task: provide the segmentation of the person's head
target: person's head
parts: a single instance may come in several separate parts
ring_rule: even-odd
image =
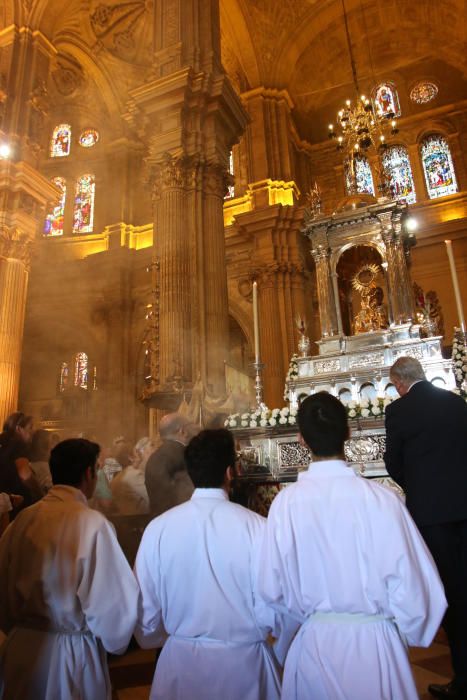
[[[153,440],[149,437],[144,437],[137,441],[134,450],[136,455],[136,459],[140,466],[144,467],[149,457],[152,453],[154,451],[155,447]]]
[[[51,434],[50,441],[51,442],[50,447],[52,450],[61,440],[60,434],[56,432],[52,432]]]
[[[390,369],[390,379],[400,396],[404,396],[408,391],[414,382],[426,379],[423,367],[417,359],[407,356],[402,356],[396,360]]]
[[[58,443],[51,451],[49,462],[53,485],[68,485],[82,490],[87,498],[91,498],[96,484],[96,465],[100,449],[99,445],[82,438],[71,438]]]
[[[3,433],[9,437],[9,439],[14,438],[18,439],[25,443],[29,443],[31,441],[33,432],[33,418],[21,412],[14,412],[5,420],[3,427]]]
[[[32,436],[30,458],[32,462],[41,461],[48,461],[50,455],[51,445],[51,434],[49,431],[42,429],[37,429]]]
[[[159,427],[159,433],[162,440],[175,440],[185,445],[199,432],[199,427],[186,417],[178,413],[171,413],[162,417]]]
[[[131,462],[131,445],[129,441],[123,436],[117,436],[113,441],[113,455],[119,464],[124,468],[128,466]]]
[[[347,413],[345,406],[335,397],[328,393],[323,391],[307,397],[300,405],[297,416],[297,420],[301,435],[305,443],[311,450],[314,456],[318,458],[342,458],[344,451],[344,442],[349,436]]]
[[[235,469],[236,455],[234,441],[231,432],[225,429],[202,430],[198,435],[192,438],[185,450],[185,459],[189,475],[196,488],[226,488],[235,475]]]

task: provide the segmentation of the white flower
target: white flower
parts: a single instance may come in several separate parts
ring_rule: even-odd
[[[291,408],[290,411],[290,416],[296,416],[298,411],[298,409],[296,408]]]
[[[383,406],[386,407],[392,402],[392,399],[389,397],[385,398],[384,398],[383,402]]]
[[[242,420],[241,422],[241,426],[244,427],[248,427],[248,421],[246,420]]]
[[[461,360],[457,360],[459,361],[456,361],[456,366],[462,367],[462,363],[463,364]]]
[[[272,410],[272,417],[276,417],[277,416],[281,413],[280,409],[276,408]]]
[[[281,409],[280,414],[284,416],[285,416],[289,415],[290,409],[287,407],[285,407]]]
[[[260,422],[260,426],[262,427],[266,427],[268,424],[267,420],[263,419]]]
[[[267,419],[269,416],[269,411],[262,411],[261,414],[261,419]]]
[[[261,415],[261,411],[260,409],[256,409],[254,413],[253,414],[254,417],[260,417]]]
[[[366,398],[362,398],[360,402],[360,406],[363,408],[368,408],[369,406],[369,400]]]
[[[229,427],[236,427],[236,421],[234,420],[229,420]]]
[[[287,418],[285,417],[281,417],[279,420],[279,424],[283,425],[287,424]]]
[[[370,413],[369,409],[366,408],[362,408],[361,415],[362,413],[362,417],[367,417],[371,414]]]
[[[356,407],[356,402],[353,400],[352,400],[347,403],[347,407],[350,409],[355,409]]]
[[[276,424],[276,419],[272,417],[268,420],[270,426],[275,426]]]
[[[250,420],[249,427],[252,428],[256,428],[257,426],[257,425],[256,421],[252,420]]]
[[[248,420],[250,417],[251,416],[247,413],[243,413],[241,417],[242,421]]]
[[[296,424],[296,419],[294,415],[290,415],[288,418],[288,422],[291,426],[292,425]]]
[[[379,406],[373,406],[371,410],[371,413],[376,416],[381,414],[381,408],[380,410]]]
[[[349,417],[353,418],[354,417],[356,416],[356,412],[353,408],[349,410]]]

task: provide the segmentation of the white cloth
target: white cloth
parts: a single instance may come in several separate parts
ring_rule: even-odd
[[[149,499],[145,484],[145,477],[142,470],[129,466],[124,469],[115,475],[110,485],[114,504],[117,514],[127,515],[138,514],[145,514],[149,513]]]
[[[114,457],[109,457],[105,459],[104,464],[102,468],[107,478],[109,483],[112,481],[116,474],[120,473],[122,469],[121,465]]]
[[[236,504],[230,503],[223,489],[195,489],[191,500],[169,510],[152,521],[145,530],[135,563],[135,571],[142,593],[135,636],[143,647],[160,646],[169,634],[159,658],[150,696],[151,700],[196,700],[277,700],[281,693],[275,658],[264,640],[270,630],[278,637],[277,616],[258,600],[253,588],[256,572],[258,549],[265,526],[264,518]]]
[[[262,596],[279,610],[287,609],[302,624],[290,648],[285,664],[282,695],[283,700],[350,700],[414,700],[418,698],[407,656],[404,640],[410,645],[429,646],[447,608],[443,588],[431,556],[408,512],[399,497],[386,488],[360,477],[342,460],[312,463],[308,471],[300,474],[297,482],[278,494],[270,509],[259,571],[259,591]]]
[[[111,526],[101,514],[90,509],[82,492],[70,486],[54,486],[42,500],[21,512],[0,539],[0,627],[8,636],[0,650],[0,699],[4,683],[3,700],[103,700],[111,697],[105,652],[122,653],[128,645],[136,620],[138,592],[137,583],[119,546]]]

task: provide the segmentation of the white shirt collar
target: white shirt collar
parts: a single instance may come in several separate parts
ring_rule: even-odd
[[[53,500],[65,501],[69,500],[73,500],[87,504],[87,499],[83,492],[79,489],[69,485],[58,484],[52,487],[43,499],[44,501]]]
[[[418,383],[419,383],[424,380],[417,380],[413,382],[409,387],[407,391],[407,393],[411,390],[413,386],[414,386]]]
[[[352,467],[344,460],[333,459],[333,460],[310,462],[307,471],[299,473],[298,479],[306,478],[344,476],[355,476],[355,473]]]
[[[228,494],[226,492],[223,488],[196,488],[193,493],[191,499],[206,498],[211,498],[223,500],[229,500]]]

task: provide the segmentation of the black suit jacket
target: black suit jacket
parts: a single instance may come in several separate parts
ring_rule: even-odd
[[[385,462],[388,473],[405,490],[407,507],[418,526],[452,522],[467,519],[467,404],[462,398],[449,391],[435,387],[428,380],[415,383],[406,395],[386,407],[386,447]]]
[[[149,457],[145,473],[145,483],[149,498],[151,515],[156,516],[175,506],[180,504],[190,499],[194,489],[193,484],[186,469],[186,465],[184,457],[185,446],[177,441],[167,440]]]

